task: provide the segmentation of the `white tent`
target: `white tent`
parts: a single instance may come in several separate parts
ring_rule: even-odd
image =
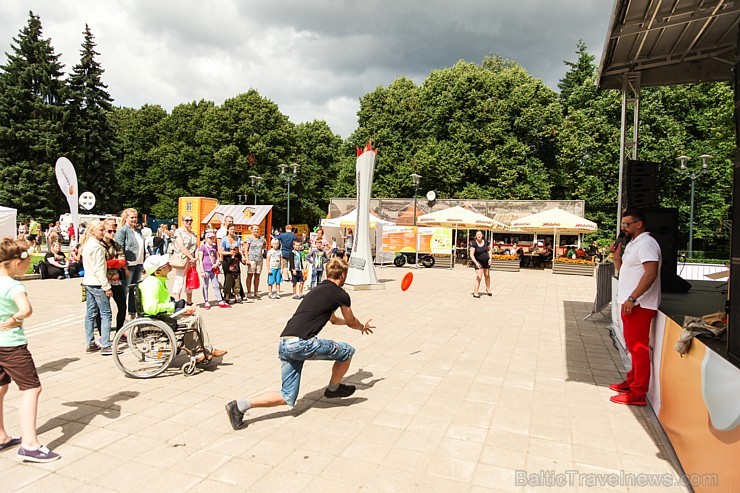
[[[597,231],[598,227],[596,223],[571,213],[558,208],[555,208],[531,215],[512,221],[511,226],[522,230],[537,233],[545,233],[554,232],[555,245],[556,247],[559,233],[587,233]],[[554,248],[555,254],[557,256],[557,248]]]
[[[506,228],[506,225],[486,216],[464,208],[459,206],[456,206],[420,216],[416,223],[421,226],[435,226],[462,229],[488,229],[493,230]]]
[[[0,206],[0,238],[10,237],[14,239],[17,235],[16,221],[17,213],[16,209],[4,207]]]
[[[328,219],[322,219],[320,224],[324,227],[345,228],[351,228],[356,227],[357,214],[357,210],[354,209],[344,215],[336,218]],[[377,217],[371,210],[370,213],[370,228],[376,228],[377,224],[388,225],[394,225],[394,223]]]

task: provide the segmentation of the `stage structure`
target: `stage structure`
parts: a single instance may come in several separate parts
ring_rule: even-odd
[[[370,201],[374,172],[376,153],[372,148],[372,144],[369,142],[363,149],[357,148],[356,173],[357,192],[356,199],[356,207],[357,215],[353,249],[350,258],[346,284],[352,286],[356,289],[384,289],[383,285],[378,283],[372,256],[370,236]]]

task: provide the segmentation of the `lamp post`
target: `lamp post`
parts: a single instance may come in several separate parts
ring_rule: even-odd
[[[690,157],[686,156],[679,156],[680,166],[680,171],[691,179],[691,194],[690,209],[689,232],[688,254],[688,258],[693,258],[693,231],[695,195],[695,183],[696,179],[707,171],[707,160],[713,156],[706,154],[699,156],[702,161],[702,169],[697,173],[688,170],[686,164]]]
[[[286,224],[290,224],[290,187],[291,183],[297,176],[297,170],[299,166],[296,162],[289,165],[287,164],[280,164],[279,166],[281,170],[281,178],[287,182],[287,203]],[[289,166],[293,168],[293,173],[286,173],[285,171]]]
[[[420,182],[422,176],[413,172],[411,175],[410,175],[413,181],[414,189],[414,203],[413,224],[416,229],[417,223],[417,194]],[[415,232],[416,243],[415,248],[416,253],[415,256],[416,263],[416,267],[418,267],[418,250],[419,246],[418,237],[418,229]]]
[[[251,181],[251,183],[254,189],[254,204],[256,207],[257,203],[257,191],[261,184],[263,179],[259,176],[254,175],[250,175],[249,177]]]

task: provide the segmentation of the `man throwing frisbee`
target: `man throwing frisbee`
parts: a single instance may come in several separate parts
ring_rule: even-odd
[[[342,384],[341,380],[348,371],[355,349],[348,344],[316,337],[328,321],[336,325],[346,325],[365,334],[372,333],[373,327],[369,320],[363,324],[354,315],[350,307],[351,303],[350,296],[342,287],[346,279],[348,268],[347,261],[335,257],[324,266],[328,278],[307,294],[282,332],[279,342],[279,358],[281,362],[282,387],[280,391],[267,391],[244,399],[231,401],[226,406],[226,411],[233,429],[238,430],[244,426],[243,417],[248,409],[284,405],[294,406],[298,395],[303,364],[308,360],[329,360],[334,362],[329,383],[324,393],[324,397],[331,398],[348,397],[356,391],[355,386]],[[335,314],[338,308],[341,312],[341,316]]]

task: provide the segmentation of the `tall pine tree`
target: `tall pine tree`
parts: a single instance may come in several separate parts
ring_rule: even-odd
[[[54,163],[61,154],[62,146],[65,88],[61,78],[63,66],[53,48],[50,39],[43,39],[40,18],[29,11],[28,23],[13,40],[10,53],[6,53],[8,63],[0,66],[0,184],[0,204],[18,209],[19,213],[50,221],[61,210],[64,199],[57,185],[54,170]]]
[[[102,79],[103,69],[95,57],[100,55],[95,51],[96,43],[88,25],[85,24],[80,63],[74,66],[68,82],[69,88],[69,121],[66,134],[67,140],[68,156],[77,169],[80,191],[92,191],[97,197],[97,209],[102,212],[113,212],[117,206],[114,195],[115,161],[117,142],[115,127],[109,117],[112,107],[112,100]]]

